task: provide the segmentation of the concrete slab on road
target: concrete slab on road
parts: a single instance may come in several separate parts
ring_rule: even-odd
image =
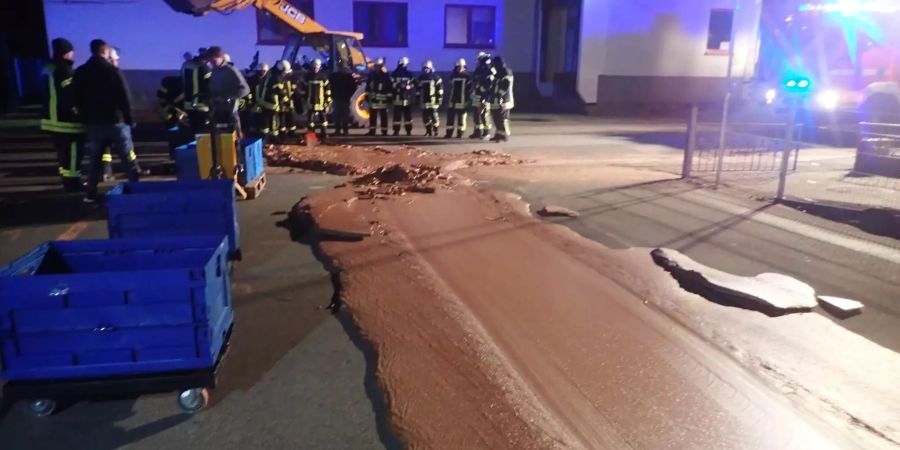
[[[58,449],[167,448],[380,448],[398,446],[383,422],[383,407],[369,362],[351,327],[322,308],[330,303],[333,292],[331,279],[309,247],[291,240],[290,231],[280,226],[291,206],[305,194],[339,183],[340,177],[270,170],[268,187],[257,200],[238,203],[243,260],[236,264],[232,280],[236,320],[231,349],[219,375],[220,385],[212,393],[211,407],[196,416],[184,416],[177,407],[174,393],[119,400],[77,403],[48,418],[33,418],[19,404],[0,414],[0,448],[7,450]],[[6,263],[44,241],[68,232],[76,238],[106,238],[105,222],[94,216],[91,220],[65,219],[65,215],[45,210],[31,213],[35,224],[17,223],[0,227],[0,264]],[[78,196],[63,200],[54,200],[49,204],[64,205],[75,202],[68,213],[83,214]]]

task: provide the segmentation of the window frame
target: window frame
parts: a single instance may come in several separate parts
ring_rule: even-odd
[[[280,46],[287,45],[290,41],[290,36],[284,36],[283,39],[261,39],[260,33],[262,18],[267,14],[273,17],[277,23],[279,23],[290,30],[293,31],[287,24],[285,24],[272,14],[267,11],[260,9],[256,9],[256,33],[257,37],[256,41],[256,45],[265,46]],[[298,7],[302,13],[306,15],[311,19],[315,20],[315,0],[308,0],[309,6],[309,10]]]
[[[711,8],[708,21],[705,55],[710,56],[729,56],[733,47],[732,38],[734,34],[735,18],[736,9],[731,8]],[[731,12],[731,28],[728,39],[729,47],[727,50],[709,48],[709,40],[711,36],[712,18],[716,12]]]
[[[446,4],[444,14],[444,30],[443,34],[444,48],[453,49],[496,49],[497,42],[497,9],[496,5],[462,4]],[[479,45],[473,43],[472,28],[472,22],[473,10],[477,8],[490,9],[493,17],[493,43],[488,45]],[[448,12],[449,8],[466,8],[467,38],[466,36],[467,43],[463,44],[451,43],[447,43],[447,34],[448,26],[447,22]]]
[[[354,0],[352,3],[353,27],[354,31],[359,32],[356,22],[356,5],[363,4],[383,6],[388,5],[394,6],[401,5],[405,10],[405,29],[403,35],[403,42],[399,43],[380,42],[374,41],[369,37],[372,33],[361,32],[365,35],[361,42],[365,47],[378,48],[409,48],[409,6],[407,2],[376,1],[362,0]]]

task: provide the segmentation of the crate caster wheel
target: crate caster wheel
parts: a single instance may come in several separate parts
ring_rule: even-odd
[[[178,397],[178,403],[180,408],[187,413],[192,414],[199,412],[208,405],[209,399],[209,391],[205,388],[192,388],[181,392]]]
[[[40,399],[38,400],[29,401],[27,405],[30,413],[37,417],[44,417],[52,415],[55,410],[57,405],[55,401],[48,399]]]

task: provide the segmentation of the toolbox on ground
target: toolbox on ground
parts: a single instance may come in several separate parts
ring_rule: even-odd
[[[125,376],[211,368],[215,365],[233,321],[225,235],[218,237],[65,241],[48,242],[0,270],[0,342],[1,378],[11,381]]]
[[[106,196],[109,238],[131,238],[177,236],[227,235],[229,256],[239,259],[239,227],[236,214],[234,185],[232,180],[182,180],[157,182],[126,182],[115,187]]]
[[[201,179],[197,153],[197,146],[195,141],[178,147],[174,149],[174,157],[176,168],[176,176],[178,180],[197,180]]]

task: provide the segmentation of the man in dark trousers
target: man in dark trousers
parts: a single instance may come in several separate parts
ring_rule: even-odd
[[[81,161],[84,143],[84,128],[76,107],[73,81],[74,69],[74,47],[67,39],[57,38],[52,41],[53,60],[44,69],[44,83],[46,87],[41,124],[41,129],[50,133],[58,159],[58,172],[61,178],[63,187],[67,192],[76,192],[82,190],[81,173]]]
[[[477,59],[478,63],[473,74],[472,106],[474,114],[475,129],[469,137],[472,139],[488,139],[490,135],[490,125],[488,121],[490,93],[495,79],[495,70],[491,65],[491,56],[485,53],[480,53]]]
[[[340,65],[339,70],[333,73],[330,77],[334,101],[333,111],[335,123],[335,135],[340,135],[349,136],[350,111],[352,98],[358,86],[358,82],[349,65]]]
[[[250,89],[243,75],[234,65],[229,63],[229,58],[221,47],[210,47],[209,52],[212,71],[209,87],[210,104],[214,113],[213,119],[215,124],[227,124],[238,133],[239,138],[243,137],[238,111],[239,101],[250,93]]]
[[[260,131],[269,142],[274,142],[278,140],[281,133],[281,128],[279,111],[281,110],[281,100],[284,94],[284,89],[283,78],[290,75],[292,72],[291,64],[285,60],[279,60],[262,78],[259,83],[256,94],[256,102],[260,109]]]
[[[466,69],[466,63],[465,59],[459,59],[452,73],[450,81],[450,90],[447,114],[447,129],[445,138],[448,139],[452,138],[455,131],[457,138],[461,138],[466,130],[467,114],[472,94],[472,81],[471,76]]]
[[[131,128],[134,123],[132,116],[130,94],[126,81],[120,71],[108,61],[111,48],[106,42],[96,39],[90,43],[92,57],[75,71],[73,79],[75,86],[75,104],[82,116],[86,129],[86,145],[89,156],[89,172],[86,190],[85,202],[92,203],[97,200],[97,188],[102,172],[102,157],[107,144],[119,155],[129,181],[137,181],[139,177],[139,168],[137,164],[131,134]]]
[[[398,136],[402,125],[406,132],[407,136],[411,135],[413,126],[411,114],[412,102],[415,97],[414,80],[414,76],[408,68],[409,62],[409,57],[402,57],[399,62],[398,65],[391,75],[394,90],[393,97],[393,136]]]
[[[302,96],[307,113],[307,130],[310,132],[315,132],[320,140],[324,140],[327,135],[327,131],[328,123],[326,114],[328,109],[332,102],[332,90],[328,76],[323,69],[323,61],[317,58],[312,62],[310,70],[304,75],[301,90]]]
[[[393,94],[393,84],[385,66],[385,58],[379,58],[376,62],[375,66],[368,77],[366,87],[367,98],[370,109],[370,122],[368,136],[374,136],[380,119],[381,132],[384,137],[388,134],[387,109]]]
[[[422,110],[423,122],[426,129],[426,136],[437,136],[439,125],[439,108],[443,100],[444,91],[442,78],[435,73],[433,64],[430,60],[425,62],[422,69],[422,73],[416,81],[419,94],[419,100]]]
[[[491,92],[490,108],[492,120],[496,128],[496,133],[492,140],[495,142],[507,142],[511,133],[510,126],[510,114],[515,105],[513,92],[514,80],[513,73],[506,65],[502,57],[496,56],[493,60],[493,66],[497,73]]]

